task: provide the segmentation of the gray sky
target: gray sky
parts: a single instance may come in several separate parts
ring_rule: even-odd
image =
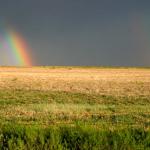
[[[6,26],[11,26],[18,31],[24,38],[32,50],[29,52],[32,58],[34,65],[87,65],[120,66],[150,66],[150,0],[0,0],[0,30]],[[13,65],[10,58],[5,58],[9,60],[7,64],[4,60],[4,57],[12,57],[7,55],[4,49],[0,47],[0,65]]]

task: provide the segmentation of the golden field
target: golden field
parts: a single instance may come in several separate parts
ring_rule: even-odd
[[[67,67],[36,67],[30,68],[0,67],[0,89],[20,89],[31,90],[54,91],[67,91],[72,92],[95,93],[102,94],[117,95],[132,95],[136,96],[141,95],[145,96],[150,95],[150,69],[127,68],[97,68]]]
[[[17,67],[0,67],[0,117],[3,123],[13,121],[18,123],[29,124],[37,123],[42,125],[63,124],[73,124],[78,121],[83,123],[87,123],[93,125],[93,122],[99,126],[106,124],[107,125],[112,124],[115,126],[124,126],[128,125],[135,126],[145,126],[149,129],[150,119],[150,69],[130,68],[113,68],[83,67],[33,67],[29,68]]]

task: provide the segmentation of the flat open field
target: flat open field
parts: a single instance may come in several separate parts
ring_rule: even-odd
[[[117,130],[121,133],[125,133],[121,130],[136,129],[142,129],[141,133],[137,136],[144,134],[145,136],[150,129],[150,69],[138,68],[113,68],[83,67],[33,67],[29,68],[13,67],[0,67],[0,125],[2,129],[7,126],[23,126],[31,128],[32,127],[43,129],[50,128],[58,128],[64,126],[67,128],[73,128],[77,126],[81,126],[81,128],[89,128],[84,133],[91,130],[94,130],[90,136],[97,132],[103,131],[104,130],[114,132]],[[125,149],[136,149],[137,144],[141,149],[145,149],[144,144],[138,145],[139,141],[135,141],[132,146],[132,140],[127,136],[128,140],[125,145],[130,145]],[[114,148],[115,150],[115,143],[112,142],[101,149]],[[78,147],[74,146],[74,149],[85,149],[81,145],[85,142],[81,142]],[[0,142],[4,145],[4,137],[0,136]],[[70,147],[66,144],[68,146],[57,147],[56,149],[66,148]],[[9,148],[9,141],[5,146]],[[147,137],[141,141],[147,140]],[[146,144],[146,148],[150,146]],[[64,142],[68,143],[70,142],[66,141]],[[107,139],[104,143],[109,140]],[[123,136],[126,137],[126,134]],[[72,133],[73,129],[71,129]],[[77,134],[73,135],[73,137]],[[72,143],[76,143],[76,141]]]

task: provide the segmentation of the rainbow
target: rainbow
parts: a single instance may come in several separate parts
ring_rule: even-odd
[[[150,42],[149,33],[149,27],[147,22],[146,24],[146,21],[142,15],[135,13],[133,13],[131,20],[131,27],[133,35],[132,38],[133,36],[134,44],[134,49],[138,50],[137,51],[137,54],[136,54],[139,60],[142,60],[145,65],[146,66],[150,64],[150,58],[149,60],[150,52],[150,44],[149,40]]]
[[[15,61],[18,66],[32,66],[32,62],[29,54],[30,49],[28,47],[24,39],[19,33],[14,30],[10,29],[8,29],[4,32],[4,36],[1,36],[1,40],[3,37],[3,40],[5,44],[5,48],[9,49],[10,52],[9,53],[11,57],[14,57]],[[12,55],[14,56],[11,56]]]

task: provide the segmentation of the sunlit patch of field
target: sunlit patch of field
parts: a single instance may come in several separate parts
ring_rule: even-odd
[[[62,125],[73,126],[80,125],[85,126],[85,125],[95,129],[104,129],[113,130],[133,128],[141,128],[148,131],[150,127],[150,69],[138,68],[113,68],[83,67],[33,67],[29,68],[9,67],[0,67],[0,125],[3,126],[7,124],[28,125],[26,126],[37,125],[44,127],[48,127],[53,126],[57,127]]]
[[[53,91],[66,91],[70,92],[91,93],[106,94],[115,96],[132,95],[136,96],[140,95],[147,96],[150,94],[150,69],[144,69],[130,68],[126,69],[96,68],[76,68],[70,67],[64,68],[66,67],[60,68],[37,67],[31,68],[12,68],[2,67],[0,70],[0,89],[17,89],[30,90]]]

